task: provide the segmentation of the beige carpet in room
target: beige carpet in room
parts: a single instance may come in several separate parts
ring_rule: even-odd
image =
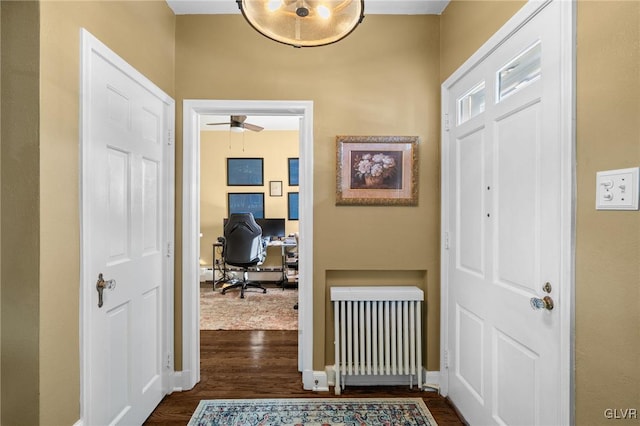
[[[267,294],[258,289],[249,289],[245,291],[245,299],[240,299],[240,290],[230,290],[223,296],[219,290],[214,291],[210,282],[205,284],[201,282],[200,289],[200,330],[298,330],[298,311],[292,307],[298,302],[298,288],[282,288],[267,284]]]

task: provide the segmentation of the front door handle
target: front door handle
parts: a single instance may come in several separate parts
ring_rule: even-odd
[[[108,289],[113,289],[115,286],[115,280],[111,279],[105,281],[103,278],[103,274],[99,273],[98,279],[96,284],[96,288],[98,292],[99,298],[98,302],[98,306],[100,309],[103,305],[103,292],[105,288]]]
[[[545,297],[541,299],[536,297],[531,298],[530,301],[531,306],[534,310],[538,310],[542,309],[551,310],[554,308],[554,304],[553,299],[549,296],[545,296]]]

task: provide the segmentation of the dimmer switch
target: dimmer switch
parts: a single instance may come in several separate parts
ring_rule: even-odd
[[[596,183],[596,210],[638,210],[639,206],[640,176],[639,172],[640,168],[632,168],[597,172]]]

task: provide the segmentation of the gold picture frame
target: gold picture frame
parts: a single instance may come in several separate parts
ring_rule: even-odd
[[[418,202],[418,146],[419,138],[415,136],[336,136],[337,152],[337,172],[336,205],[355,205],[416,206]]]

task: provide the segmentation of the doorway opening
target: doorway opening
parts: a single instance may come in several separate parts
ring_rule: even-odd
[[[299,134],[300,118],[296,116],[202,115],[200,121],[200,330],[223,330],[227,331],[250,330],[298,330],[297,244],[299,233],[299,212],[297,200],[299,196]],[[224,227],[232,213],[251,211],[262,232],[262,240],[266,247],[266,256],[254,267],[250,267],[246,277],[251,286],[242,290],[237,286],[243,282],[243,269],[225,262]]]
[[[232,115],[297,117],[299,121],[299,252],[298,275],[299,307],[298,316],[298,370],[302,373],[303,389],[314,389],[312,364],[313,334],[312,290],[313,254],[313,103],[309,101],[255,101],[211,100],[184,100],[183,105],[183,175],[182,265],[183,369],[176,387],[189,390],[200,380],[199,325],[200,239],[200,159],[201,151],[200,128],[202,115]]]

